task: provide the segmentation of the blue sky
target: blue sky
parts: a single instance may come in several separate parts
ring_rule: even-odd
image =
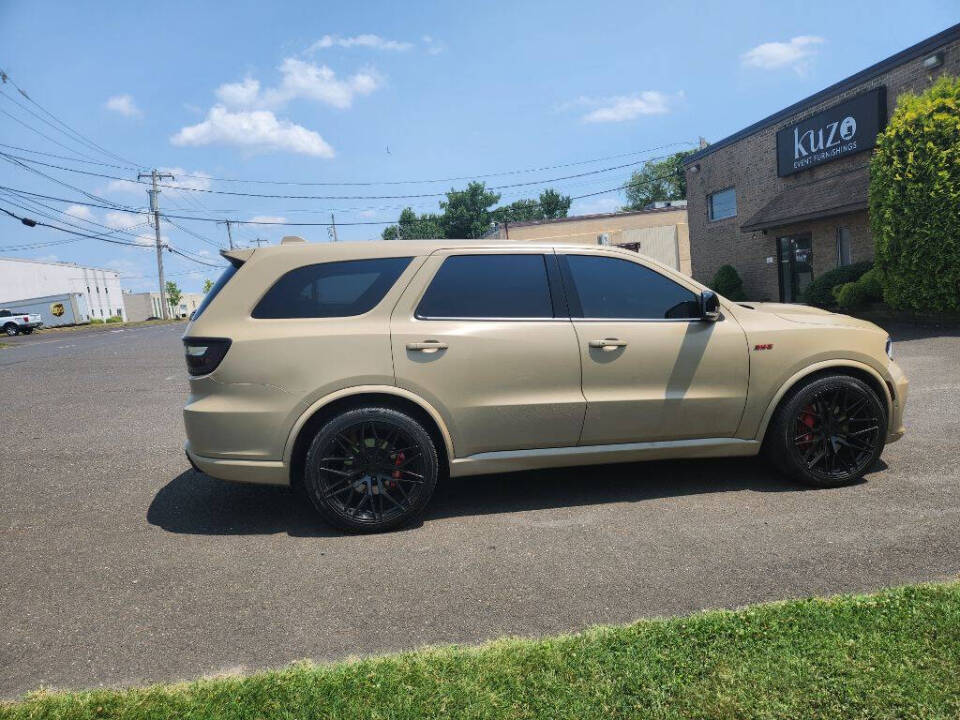
[[[184,187],[268,194],[373,196],[438,193],[467,181],[359,186],[313,186],[223,182],[212,177],[320,183],[404,181],[482,175],[634,154],[570,167],[485,178],[489,186],[537,181],[629,163],[681,149],[702,135],[712,142],[959,21],[956,0],[897,2],[658,3],[631,2],[349,3],[48,2],[0,0],[0,68],[46,110],[107,151],[142,166],[168,169]],[[248,220],[259,217],[323,223],[335,211],[341,240],[377,237],[383,226],[345,224],[393,219],[406,204],[420,211],[436,209],[437,198],[334,200],[254,198],[165,189],[160,207],[171,214]],[[55,230],[27,227],[0,217],[0,256],[51,258],[119,269],[128,289],[150,289],[156,282],[153,250],[89,240],[18,250],[10,248],[69,239]],[[137,170],[42,123],[11,100],[44,115],[8,85],[1,86],[0,108],[52,138],[43,138],[0,112],[0,143],[123,166],[114,168],[46,157],[0,147],[1,152],[133,180]],[[148,202],[143,186],[33,165],[59,180],[124,206],[141,208]],[[45,200],[88,230],[127,229],[119,238],[152,237],[141,216]],[[84,199],[78,192],[3,160],[0,164],[0,185],[65,198]],[[617,187],[630,175],[630,167],[552,183],[568,195],[584,195]],[[167,253],[166,269],[184,289],[195,290],[218,271]],[[325,242],[327,229],[246,225],[234,231],[240,244],[294,233]],[[216,247],[167,223],[162,230],[170,245],[216,263]],[[623,202],[615,191],[575,201],[572,213],[610,211]],[[226,244],[225,226],[194,220],[176,222],[212,242]],[[543,185],[503,189],[503,201],[535,196]],[[25,213],[0,194],[0,206]]]

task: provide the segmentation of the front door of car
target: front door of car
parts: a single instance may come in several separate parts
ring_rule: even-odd
[[[400,299],[391,317],[391,342],[397,384],[430,402],[440,412],[451,433],[457,458],[482,452],[577,445],[586,405],[580,387],[580,360],[576,334],[562,304],[562,291],[555,256],[521,248],[509,252],[485,250],[439,251],[427,259]]]
[[[558,252],[571,313],[579,339],[583,376],[582,385],[587,407],[580,444],[585,445],[704,438],[732,437],[737,429],[745,402],[748,379],[748,355],[745,333],[731,316],[712,322],[700,319],[698,293],[691,287],[627,255],[572,249]]]

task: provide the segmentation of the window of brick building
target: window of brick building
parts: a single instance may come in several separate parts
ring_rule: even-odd
[[[851,234],[848,228],[844,227],[838,227],[836,236],[837,248],[837,265],[841,266],[852,264],[851,238]]]
[[[708,203],[709,219],[713,221],[733,217],[737,215],[735,188],[731,187],[708,195]]]

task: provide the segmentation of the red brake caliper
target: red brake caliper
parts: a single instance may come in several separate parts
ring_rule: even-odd
[[[401,451],[397,456],[395,460],[395,466],[400,467],[405,459],[405,454]],[[401,478],[401,472],[398,468],[392,472],[392,476],[395,480]],[[396,482],[391,482],[389,487],[396,487]]]
[[[800,422],[812,430],[815,423],[814,410],[812,405],[808,405],[803,408],[799,417]],[[813,438],[812,431],[802,436],[796,444],[800,447],[804,447],[808,445],[812,442]]]

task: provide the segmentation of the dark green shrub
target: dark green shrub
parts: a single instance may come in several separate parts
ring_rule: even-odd
[[[833,292],[834,288],[840,285],[856,281],[872,267],[872,261],[861,262],[838,267],[822,274],[809,284],[805,290],[802,299],[805,303],[823,308],[831,307],[837,303]]]
[[[731,265],[727,264],[720,267],[715,275],[711,286],[714,291],[727,298],[734,301],[741,301],[746,299],[742,281],[736,269]]]
[[[107,323],[121,323],[123,322],[122,317],[118,316],[110,316],[112,317],[108,317],[105,321]]]
[[[104,320],[99,318],[90,318],[89,323],[92,324],[104,324]]]
[[[883,300],[883,289],[879,269],[874,267],[858,279],[855,283],[862,289],[866,302],[877,302]]]
[[[944,75],[921,95],[904,94],[899,97],[897,107],[883,133],[878,137],[870,168],[869,213],[875,244],[875,256],[886,300],[892,307],[923,311],[960,310],[960,79]]]
[[[857,282],[850,282],[835,287],[833,292],[837,303],[840,308],[847,309],[858,308],[867,303],[864,288]]]

